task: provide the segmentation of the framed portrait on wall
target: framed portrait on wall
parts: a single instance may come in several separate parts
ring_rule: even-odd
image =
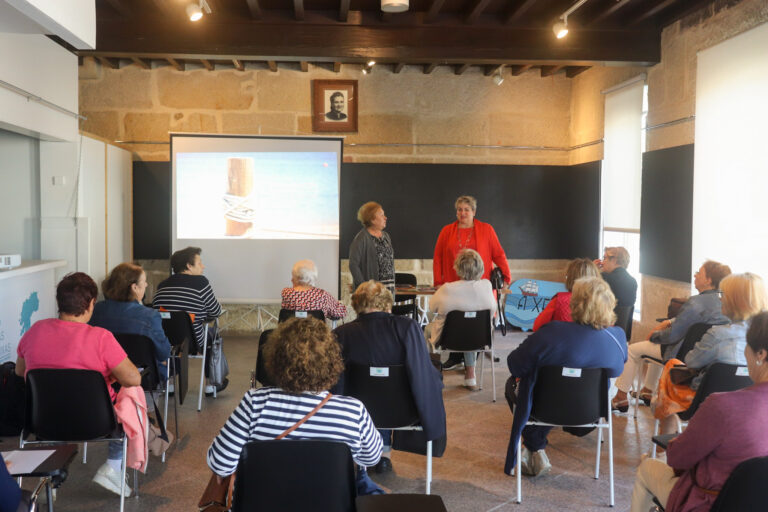
[[[358,103],[357,80],[312,80],[312,96],[313,100],[312,109],[312,126],[314,132],[357,132],[358,120]]]

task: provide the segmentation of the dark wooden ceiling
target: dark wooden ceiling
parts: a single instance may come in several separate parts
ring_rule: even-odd
[[[572,77],[596,63],[653,64],[660,60],[660,29],[715,0],[589,0],[567,19],[571,34],[558,41],[550,27],[576,0],[410,0],[410,10],[402,14],[382,14],[379,0],[207,0],[213,12],[194,24],[186,17],[185,8],[193,0],[96,0],[97,20],[97,50],[76,52],[81,56],[95,55],[106,66],[117,67],[121,61],[148,67],[156,60],[183,70],[187,61],[201,63],[209,70],[221,65],[241,70],[255,62],[274,71],[286,65],[306,71],[310,63],[338,71],[346,64],[360,65],[372,58],[397,73],[407,65],[429,74],[438,66],[450,65],[458,75],[472,66],[480,66],[489,75],[505,65],[515,75],[537,66],[544,77],[561,71]]]

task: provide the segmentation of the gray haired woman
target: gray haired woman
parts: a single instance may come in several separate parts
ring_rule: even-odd
[[[312,260],[300,260],[293,265],[291,279],[292,287],[284,288],[281,293],[281,308],[294,311],[309,311],[318,310],[323,311],[326,318],[339,319],[346,317],[346,307],[327,292],[319,288],[315,287],[318,273],[315,264]]]
[[[496,312],[497,306],[490,281],[486,279],[481,279],[484,273],[484,263],[479,253],[472,249],[463,249],[458,254],[452,266],[461,280],[445,283],[439,288],[430,301],[430,311],[437,313],[437,317],[429,324],[427,332],[428,340],[433,345],[439,340],[446,317],[448,313],[455,310],[466,311],[490,310],[492,318]],[[476,384],[475,370],[476,352],[464,352],[465,372],[464,386],[473,391],[479,390]]]
[[[353,289],[357,289],[363,282],[370,280],[378,281],[385,285],[393,295],[395,286],[394,257],[393,248],[389,234],[384,231],[387,221],[384,211],[380,204],[371,201],[362,205],[358,211],[357,217],[363,226],[351,243],[349,253],[349,265],[353,280]]]

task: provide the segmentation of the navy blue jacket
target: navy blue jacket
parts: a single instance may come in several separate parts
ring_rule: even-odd
[[[5,462],[0,453],[0,512],[16,512],[18,508],[21,498],[21,491],[14,478],[11,477],[6,467]]]
[[[627,357],[627,345],[624,331],[619,327],[609,327],[605,329],[597,330],[590,326],[569,322],[556,321],[544,325],[541,329],[530,336],[508,356],[507,363],[512,376],[521,378],[517,390],[517,399],[505,466],[505,473],[510,474],[516,463],[516,451],[519,438],[530,414],[534,386],[539,368],[546,366],[563,366],[573,368],[606,368],[610,377],[617,377],[622,373]]]
[[[442,395],[442,384],[439,373],[431,362],[424,337],[417,323],[409,317],[395,316],[385,312],[374,312],[360,315],[355,321],[336,328],[334,332],[338,337],[345,363],[388,366],[395,365],[405,365],[415,402],[427,440],[434,440],[442,437],[446,431],[446,415]],[[332,389],[333,393],[344,394],[344,375]]]
[[[89,324],[109,330],[112,334],[134,334],[146,336],[152,340],[161,380],[165,380],[167,375],[167,368],[164,364],[170,355],[170,343],[164,332],[160,315],[158,311],[142,305],[135,301],[117,301],[106,299],[95,304],[94,311]]]

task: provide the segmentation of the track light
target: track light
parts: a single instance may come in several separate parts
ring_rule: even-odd
[[[567,20],[569,15],[570,15],[583,5],[588,0],[578,0],[560,16],[558,21],[554,24],[552,28],[553,32],[558,39],[562,39],[569,33],[568,24]]]
[[[409,0],[381,0],[381,11],[388,13],[398,13],[407,11],[409,8]]]
[[[211,10],[206,0],[199,0],[198,4],[193,2],[187,5],[186,10],[187,15],[192,22],[200,20],[203,16],[203,11],[208,14],[211,14]]]
[[[375,60],[370,60],[363,66],[362,73],[364,74],[368,74],[372,72],[373,66],[376,64]]]
[[[501,69],[499,69],[497,73],[493,75],[493,82],[498,86],[500,86],[504,81],[504,77],[503,77]]]
[[[372,68],[376,63],[376,61],[374,60],[370,60],[367,62],[367,66],[370,68]]]

